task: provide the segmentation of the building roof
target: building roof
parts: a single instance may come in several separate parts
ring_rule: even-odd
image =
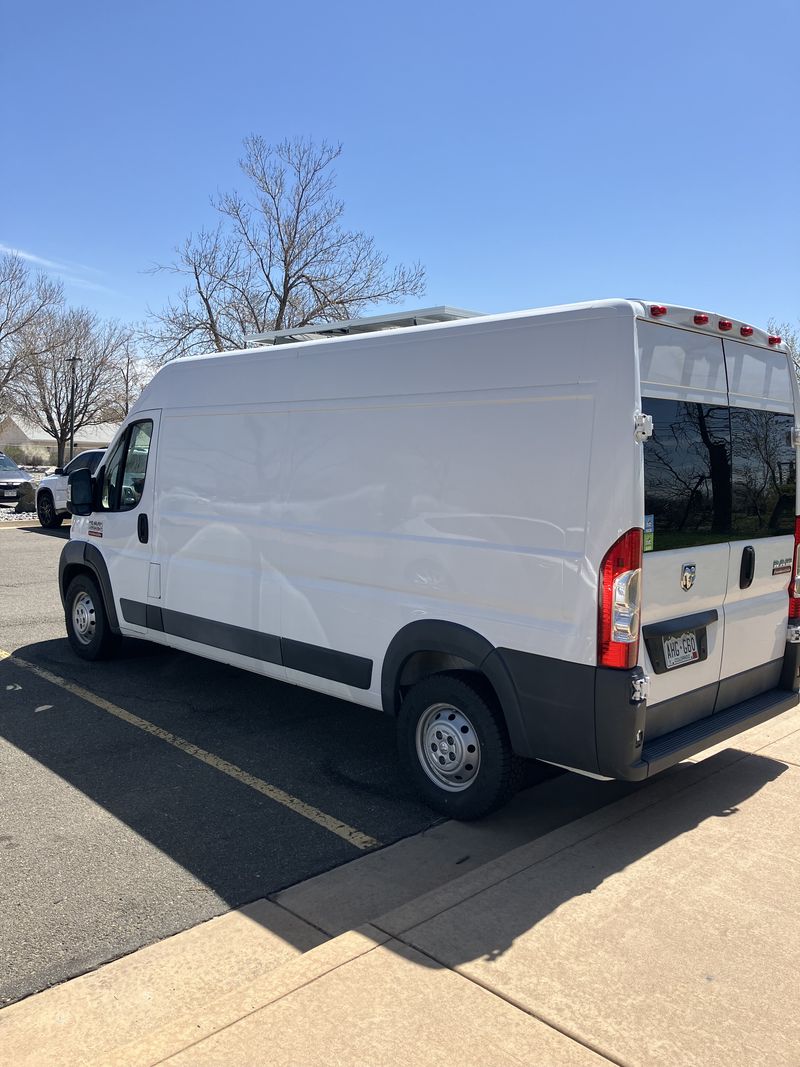
[[[75,431],[74,440],[76,444],[109,444],[119,428],[119,423],[100,423],[85,426]],[[15,414],[8,414],[2,421],[11,420],[30,442],[52,444],[54,439],[44,431],[39,424]]]

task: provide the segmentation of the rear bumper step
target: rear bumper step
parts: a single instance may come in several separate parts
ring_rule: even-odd
[[[762,693],[724,710],[671,732],[645,744],[642,753],[642,762],[646,764],[648,777],[697,753],[724,741],[797,705],[800,697],[797,692],[779,688]]]

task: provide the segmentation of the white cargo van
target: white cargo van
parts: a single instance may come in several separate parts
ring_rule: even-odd
[[[94,480],[84,471],[71,477],[73,525],[59,568],[68,635],[76,654],[91,659],[110,653],[119,634],[143,638],[372,707],[396,717],[403,766],[431,805],[457,818],[477,817],[501,803],[514,789],[520,757],[532,757],[597,777],[639,780],[795,705],[800,677],[800,583],[797,568],[797,383],[782,341],[739,321],[681,307],[610,300],[177,360],[159,371],[120,430]]]

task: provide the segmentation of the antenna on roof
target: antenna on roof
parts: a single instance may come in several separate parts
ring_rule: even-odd
[[[478,317],[481,313],[447,306],[429,308],[334,322],[314,324],[286,329],[246,335],[245,345],[273,345],[304,341],[327,339],[340,336],[366,333]]]

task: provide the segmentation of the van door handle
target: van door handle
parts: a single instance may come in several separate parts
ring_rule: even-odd
[[[149,530],[147,514],[141,513],[138,518],[137,529],[139,541],[144,544],[148,543],[149,537]]]
[[[749,588],[753,580],[755,569],[755,549],[751,546],[746,546],[743,550],[740,569],[740,575],[739,584],[741,589]]]

